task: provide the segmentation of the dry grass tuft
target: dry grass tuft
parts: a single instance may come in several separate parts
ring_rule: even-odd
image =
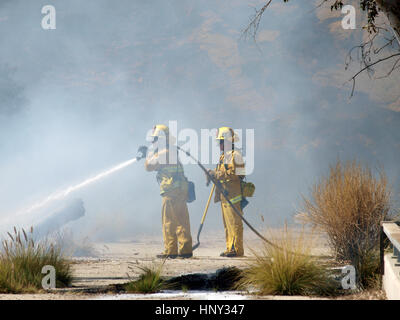
[[[376,279],[379,267],[379,256],[378,252],[379,244],[380,222],[390,219],[391,199],[391,190],[383,170],[379,171],[378,177],[374,176],[368,166],[363,166],[355,161],[342,163],[339,159],[335,166],[331,167],[329,175],[323,178],[312,187],[310,200],[304,197],[304,208],[307,213],[306,219],[313,225],[327,233],[330,246],[339,261],[349,262],[356,268],[358,284],[364,288],[376,285]]]
[[[63,287],[67,286],[71,283],[72,277],[70,267],[70,263],[62,254],[61,250],[53,245],[43,241],[36,244],[32,238],[33,229],[28,233],[22,229],[22,232],[14,228],[14,234],[8,233],[9,239],[3,240],[0,255],[0,292],[5,293],[20,293],[35,292],[42,289],[42,280],[45,275],[41,273],[43,266],[50,265],[54,267],[56,271],[56,287]]]
[[[152,293],[156,293],[166,288],[165,280],[162,277],[162,273],[165,261],[165,260],[161,263],[154,263],[154,261],[151,265],[145,266],[136,266],[141,272],[138,279],[130,282],[125,285],[125,291],[132,293],[145,293],[147,294]]]
[[[278,246],[272,246],[266,243],[260,253],[253,251],[255,259],[243,273],[243,277],[238,283],[238,289],[249,288],[255,288],[259,294],[266,295],[329,295],[334,293],[337,286],[327,269],[316,257],[311,255],[312,241],[304,231],[294,236],[286,225],[284,231],[278,234],[274,234],[269,238]]]

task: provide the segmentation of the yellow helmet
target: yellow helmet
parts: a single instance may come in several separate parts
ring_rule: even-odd
[[[232,128],[228,127],[220,127],[217,132],[217,135],[216,140],[227,140],[233,143],[239,141],[239,138]]]
[[[168,137],[169,133],[169,129],[166,125],[160,124],[153,126],[153,130],[151,136],[152,137]]]
[[[174,144],[176,141],[175,137],[171,135],[170,134],[169,129],[166,125],[160,124],[158,124],[154,126],[153,129],[151,136],[153,138],[153,142],[154,142],[160,138],[166,139],[169,144]]]

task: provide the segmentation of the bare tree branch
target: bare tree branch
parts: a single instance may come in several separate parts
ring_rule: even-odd
[[[268,0],[268,2],[260,9],[255,9],[255,14],[251,17],[250,22],[247,27],[243,30],[242,34],[246,39],[250,33],[255,43],[256,42],[256,38],[262,16],[264,12],[269,6],[271,4],[272,0]]]
[[[359,75],[366,70],[377,64],[382,62],[394,58],[392,57],[400,56],[400,52],[393,54],[384,58],[382,58],[372,63],[367,65],[356,73],[356,74],[352,76],[352,78],[348,81],[352,81],[353,82],[351,94],[351,98],[353,96],[355,87],[355,82],[358,75]],[[395,65],[396,65],[398,61],[396,61]]]
[[[389,72],[385,75],[380,77],[376,77],[375,79],[381,79],[386,78],[390,76],[394,70],[398,69],[400,66],[399,61],[400,63],[400,58],[396,60]]]

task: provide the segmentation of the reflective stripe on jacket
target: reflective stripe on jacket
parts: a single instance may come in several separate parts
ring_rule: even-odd
[[[234,204],[240,202],[242,200],[242,196],[241,194],[233,198],[229,199],[232,204]]]

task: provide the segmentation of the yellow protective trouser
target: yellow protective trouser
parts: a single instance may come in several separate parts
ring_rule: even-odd
[[[223,222],[225,231],[227,252],[235,251],[238,256],[244,256],[243,239],[243,222],[241,218],[236,214],[234,210],[229,204],[226,200],[221,200],[222,214],[223,218]],[[238,210],[242,215],[243,213],[240,206],[240,202],[233,204]]]
[[[186,201],[186,197],[179,195],[172,196],[162,196],[162,222],[163,234],[165,250],[164,254],[174,255],[178,254],[178,242],[179,244],[179,254],[188,254],[192,253],[192,241],[190,227],[189,215]]]

